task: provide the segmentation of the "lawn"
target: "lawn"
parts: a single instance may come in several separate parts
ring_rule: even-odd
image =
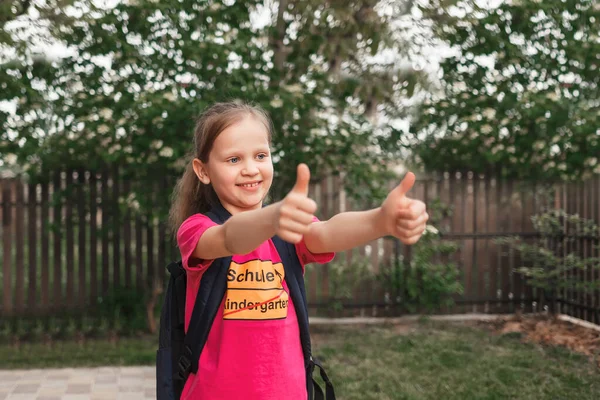
[[[451,400],[516,399],[555,400],[560,399],[595,400],[600,398],[600,370],[584,356],[556,347],[546,347],[522,343],[518,335],[493,335],[479,328],[463,325],[423,322],[409,325],[371,326],[345,326],[313,327],[314,354],[323,361],[335,385],[338,399],[345,400],[390,399],[440,399]],[[69,343],[48,345],[36,344],[23,344],[17,349],[13,346],[0,346],[0,368],[153,364],[156,343],[151,338],[138,339],[122,339],[116,344],[103,341],[89,342],[84,345]]]

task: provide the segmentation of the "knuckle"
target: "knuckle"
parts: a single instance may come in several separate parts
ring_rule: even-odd
[[[290,214],[290,208],[287,204],[283,204],[280,209],[280,216],[285,217],[289,216]]]

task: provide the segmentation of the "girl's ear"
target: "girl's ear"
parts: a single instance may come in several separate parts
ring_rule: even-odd
[[[210,179],[207,173],[206,165],[200,160],[198,158],[194,158],[193,162],[192,160],[192,165],[195,173],[199,180],[203,183],[207,185],[210,184]]]

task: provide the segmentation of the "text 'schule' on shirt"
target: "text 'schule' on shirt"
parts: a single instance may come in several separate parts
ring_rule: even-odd
[[[307,398],[303,356],[296,313],[285,280],[285,272],[278,253],[271,240],[267,240],[249,254],[233,256],[227,272],[227,289],[201,355],[197,374],[190,374],[183,391],[182,400],[231,400],[235,399],[254,400],[296,399],[303,400]],[[210,267],[211,261],[201,260],[191,257],[201,235],[209,228],[216,224],[203,214],[195,214],[187,219],[178,230],[178,242],[184,266],[188,272],[185,321],[187,331],[195,299],[203,272]],[[303,242],[296,245],[296,250],[302,266],[311,262],[326,263],[333,259],[334,253],[312,255]]]

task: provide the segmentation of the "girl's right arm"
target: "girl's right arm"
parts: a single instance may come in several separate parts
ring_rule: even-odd
[[[235,215],[230,218],[222,225],[218,225],[208,228],[200,238],[194,251],[193,256],[204,260],[211,260],[236,254],[247,254],[257,247],[263,242],[275,234],[275,230],[272,223],[277,203],[269,206],[256,210],[244,212]]]
[[[231,216],[225,224],[208,228],[200,238],[192,255],[197,258],[204,260],[211,260],[236,254],[246,254],[257,248],[263,242],[276,235],[291,243],[299,243],[313,221],[313,215],[317,207],[316,203],[308,197],[308,186],[310,175],[307,165],[299,164],[296,184],[283,200],[263,208],[239,213]]]

